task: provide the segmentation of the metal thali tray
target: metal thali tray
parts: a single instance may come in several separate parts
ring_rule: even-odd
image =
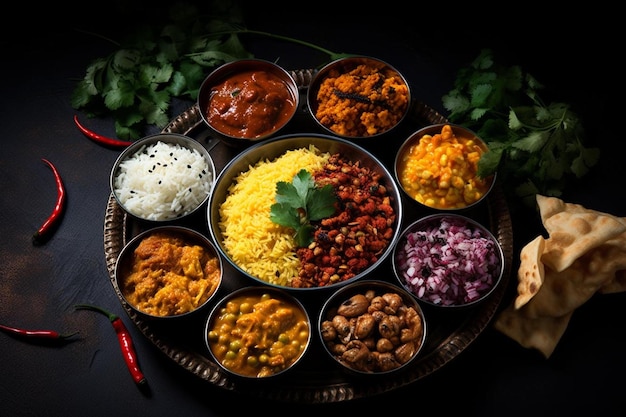
[[[329,403],[345,401],[380,394],[401,388],[437,371],[463,352],[487,327],[497,312],[509,284],[513,259],[513,235],[511,219],[502,188],[497,183],[484,205],[470,214],[489,228],[501,244],[505,257],[505,270],[499,287],[483,303],[460,312],[444,313],[426,310],[429,328],[427,341],[418,359],[403,371],[389,376],[376,376],[371,379],[346,373],[325,356],[320,341],[313,339],[314,344],[298,367],[283,377],[257,384],[236,379],[223,371],[212,359],[203,342],[203,321],[207,318],[200,316],[183,327],[156,323],[138,316],[125,302],[115,281],[114,272],[118,255],[128,240],[150,225],[141,224],[125,214],[112,195],[109,196],[104,219],[104,252],[111,283],[129,317],[146,338],[174,362],[191,373],[213,385],[231,391],[243,392],[254,398],[303,403]],[[198,107],[193,105],[173,120],[163,131],[183,134],[195,138],[208,148],[218,173],[240,150],[227,146],[209,135],[202,122]],[[447,122],[446,118],[429,106],[420,102],[413,102],[408,129],[415,130],[421,126]],[[238,287],[255,284],[223,261],[225,279],[230,283],[220,290],[227,292]],[[313,292],[302,300],[315,323],[323,295]],[[197,216],[187,220],[185,225],[208,235],[205,216],[207,211],[200,210]],[[291,72],[304,92],[315,70],[296,70]],[[387,279],[394,283],[390,262],[385,262],[375,271],[377,279]],[[299,132],[312,131],[314,123],[308,124],[303,110],[300,120],[295,120],[294,129]],[[416,219],[405,215],[406,225]],[[386,160],[388,168],[393,160]],[[387,142],[384,147],[393,150]]]

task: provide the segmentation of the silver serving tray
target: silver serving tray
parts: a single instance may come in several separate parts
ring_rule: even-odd
[[[127,216],[111,194],[107,204],[104,221],[104,251],[107,267],[113,288],[130,318],[144,336],[175,363],[208,383],[227,390],[247,393],[253,398],[303,403],[327,403],[340,402],[384,393],[409,385],[440,369],[464,351],[487,327],[498,310],[509,283],[513,261],[513,235],[511,218],[502,189],[497,183],[480,212],[474,213],[488,227],[500,242],[505,256],[505,272],[499,287],[482,303],[459,314],[441,313],[426,311],[429,322],[429,336],[419,359],[406,369],[389,377],[377,376],[372,379],[354,376],[337,367],[323,355],[322,346],[313,346],[309,356],[291,373],[273,381],[254,384],[237,380],[220,369],[212,360],[203,343],[201,321],[196,326],[198,332],[162,325],[144,319],[133,312],[123,299],[114,279],[115,262],[126,241],[150,225],[145,225]],[[195,138],[206,146],[214,160],[218,172],[239,151],[222,143],[216,138],[212,138],[204,127],[198,106],[194,105],[172,120],[163,131],[184,134]],[[429,124],[444,123],[448,120],[431,107],[416,101],[412,106],[409,122],[418,127]],[[316,70],[297,70],[290,72],[298,82],[304,92]],[[231,279],[234,287],[250,284],[232,267],[223,273]],[[207,233],[205,219],[199,218],[186,225]],[[320,300],[305,300],[314,310],[320,305]],[[390,264],[380,268],[387,268],[389,277],[393,277]],[[407,222],[413,221],[409,216],[405,216]],[[311,311],[312,316],[317,316],[317,311]]]

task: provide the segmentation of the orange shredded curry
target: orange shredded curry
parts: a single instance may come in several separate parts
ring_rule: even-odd
[[[315,115],[322,125],[340,135],[352,137],[363,137],[372,136],[387,131],[401,121],[409,105],[409,96],[408,87],[401,77],[394,71],[384,65],[376,66],[368,64],[361,64],[349,71],[342,74],[339,69],[331,69],[327,77],[321,82],[317,97],[318,106]]]

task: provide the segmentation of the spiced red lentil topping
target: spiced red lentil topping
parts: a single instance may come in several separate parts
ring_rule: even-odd
[[[390,243],[393,237],[396,214],[392,205],[392,199],[385,185],[381,183],[381,175],[357,162],[353,162],[338,154],[333,154],[322,169],[314,173],[315,183],[321,186],[328,184],[334,185],[338,200],[338,209],[334,215],[315,223],[314,241],[307,248],[298,248],[297,254],[301,262],[300,274],[292,280],[291,286],[298,288],[323,287],[350,279],[374,264]]]

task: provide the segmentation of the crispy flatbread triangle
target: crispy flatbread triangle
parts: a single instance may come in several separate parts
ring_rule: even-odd
[[[532,319],[527,317],[524,313],[525,306],[518,310],[511,305],[500,312],[494,322],[494,328],[517,342],[523,347],[535,349],[542,353],[545,358],[550,358],[562,336],[566,330],[573,312],[573,311],[566,315],[558,317],[539,317]]]
[[[556,272],[546,265],[545,270],[544,283],[535,296],[525,306],[524,313],[530,318],[545,316],[557,317],[565,315],[579,307],[590,299],[595,293],[615,280],[617,271],[626,269],[626,239],[612,239],[584,254],[570,266],[561,272]]]
[[[615,237],[626,231],[626,223],[623,219],[604,213],[587,209],[582,206],[564,202],[557,198],[537,195],[537,201],[543,223],[549,235],[545,243],[545,249],[542,258],[543,263],[559,273],[568,267],[578,258],[590,250]]]
[[[544,266],[542,283],[532,297],[525,300],[524,291],[530,292],[530,278],[537,279],[531,274],[526,277],[524,269],[532,271],[533,258],[528,255],[537,253],[541,241],[539,237],[521,250],[527,254],[522,256],[518,273],[518,298],[500,313],[494,322],[494,327],[524,347],[536,349],[549,358],[566,329],[573,312],[596,293],[602,294],[626,291],[626,218],[590,210],[581,205],[566,203],[557,198],[537,195],[537,201],[546,230],[551,236],[544,241],[543,253],[537,263]],[[523,280],[527,281],[528,288],[521,284]]]
[[[518,294],[514,302],[515,309],[519,309],[529,301],[539,290],[544,281],[545,268],[541,260],[545,245],[545,240],[543,236],[539,235],[521,249],[520,256],[520,264],[517,276],[518,280],[517,293]]]
[[[594,265],[600,271],[604,270],[608,273],[612,273],[612,277],[599,288],[598,292],[602,294],[616,293],[626,291],[626,231],[617,237],[608,241],[598,249],[604,254],[604,258],[599,258],[595,260]]]
[[[548,219],[559,212],[582,213],[595,213],[607,216],[612,217],[617,221],[625,225],[626,225],[626,217],[620,217],[612,215],[608,213],[600,212],[587,208],[579,204],[565,202],[559,198],[544,196],[537,193],[536,199],[540,212],[541,219],[548,232],[550,232],[551,224],[554,221],[548,221]]]

